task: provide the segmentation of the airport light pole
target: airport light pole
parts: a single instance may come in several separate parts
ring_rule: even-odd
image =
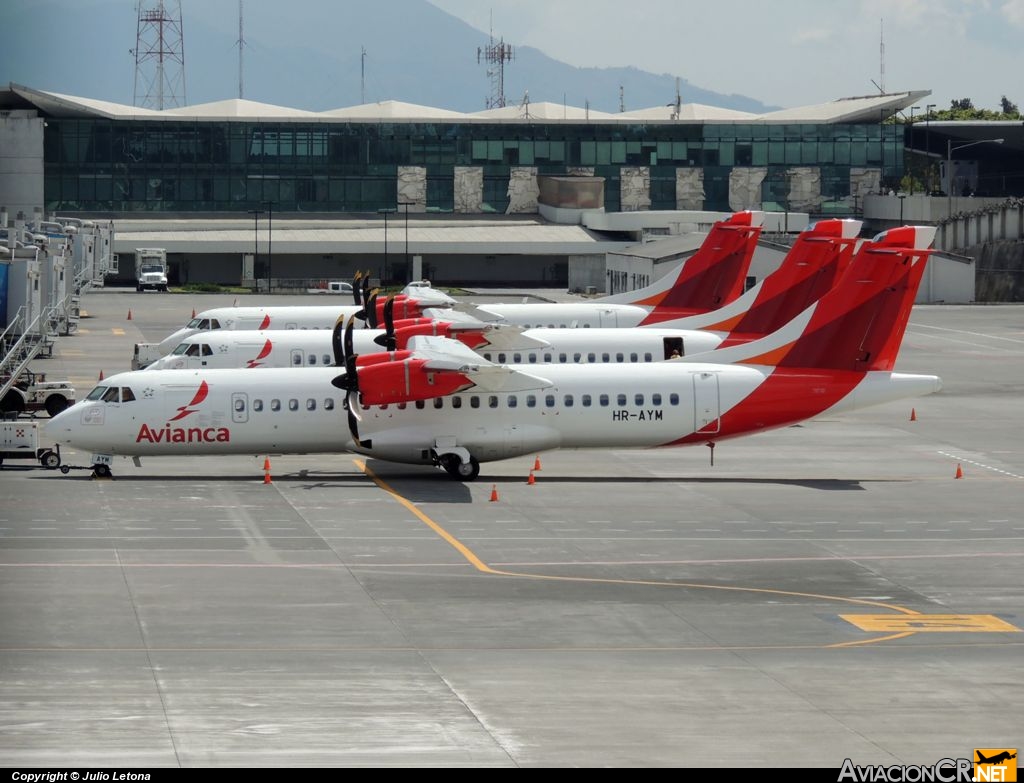
[[[931,110],[935,108],[937,104],[926,104],[926,115],[925,119],[926,123],[926,154],[928,158],[928,165],[927,169],[928,173],[928,181],[926,185],[926,194],[930,197],[932,193],[930,171],[931,171],[930,156],[930,118]]]
[[[1004,144],[1004,138],[997,138],[995,139],[985,139],[953,146],[952,139],[947,139],[946,174],[947,172],[947,219],[952,218],[952,201],[953,181],[952,154],[954,151],[985,143]]]
[[[900,208],[899,225],[901,226],[903,225],[904,205],[904,199],[907,197],[906,194],[899,194],[898,196],[900,203]]]
[[[389,277],[389,262],[387,236],[387,222],[388,214],[396,212],[396,208],[382,208],[377,211],[384,216],[384,268],[382,286]]]
[[[272,280],[272,209],[274,202],[272,201],[266,201],[268,220],[268,293],[270,292]]]
[[[910,130],[911,138],[913,139],[914,132],[913,128],[914,112],[918,107],[914,106],[910,106]],[[913,195],[914,191],[914,176],[913,171],[911,171],[910,182],[910,195]],[[901,211],[902,209],[902,201],[901,203]]]
[[[399,206],[404,207],[405,219],[405,265],[406,273],[410,275],[409,258],[409,236],[408,223],[409,207],[414,203],[410,202],[399,202]]]
[[[256,265],[258,262],[258,218],[261,213],[262,215],[262,210],[253,209],[247,211],[254,216],[254,278],[256,274]],[[269,290],[269,279],[268,281],[268,292]]]

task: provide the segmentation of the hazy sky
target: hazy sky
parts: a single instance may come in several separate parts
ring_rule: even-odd
[[[493,17],[493,30],[508,42],[533,46],[556,58],[577,66],[635,66],[645,70],[682,76],[693,83],[718,92],[746,94],[769,104],[791,107],[877,92],[871,81],[880,82],[880,30],[884,19],[886,91],[931,89],[930,102],[946,109],[953,98],[971,97],[977,107],[997,108],[1002,94],[1024,106],[1024,0],[778,0],[774,2],[732,0],[431,0],[435,5],[485,31]]]

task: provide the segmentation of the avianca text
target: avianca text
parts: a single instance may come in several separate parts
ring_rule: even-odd
[[[136,442],[165,443],[223,443],[230,442],[230,429],[223,427],[196,427],[186,428],[165,426],[161,428],[151,428],[143,422],[137,435]]]

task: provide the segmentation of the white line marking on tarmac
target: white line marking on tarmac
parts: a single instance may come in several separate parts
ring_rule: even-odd
[[[983,337],[990,339],[1007,341],[1024,345],[1024,340],[964,330],[922,324],[918,323],[911,325],[911,330],[919,328],[924,328],[969,335]]]
[[[937,453],[955,460],[960,463],[964,463],[987,470],[991,471],[1014,478],[1020,479],[1024,479],[1024,475],[1017,474],[1007,471],[947,452],[939,450]]]

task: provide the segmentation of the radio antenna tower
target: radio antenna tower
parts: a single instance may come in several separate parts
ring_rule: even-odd
[[[477,48],[478,65],[481,61],[487,62],[487,74],[490,80],[491,93],[486,103],[486,109],[506,107],[504,92],[504,63],[513,61],[514,57],[512,45],[504,43],[503,39],[495,42],[493,36],[493,24],[488,46]]]
[[[135,72],[133,102],[135,106],[160,110],[186,105],[183,31],[180,0],[144,0],[137,5],[137,40],[133,52],[135,59]],[[144,8],[143,2],[149,2],[152,7]]]
[[[243,51],[245,43],[243,31],[243,0],[239,0],[238,6],[239,26],[239,32],[237,44],[239,50],[238,73],[238,98],[243,100],[244,94],[243,67]]]

